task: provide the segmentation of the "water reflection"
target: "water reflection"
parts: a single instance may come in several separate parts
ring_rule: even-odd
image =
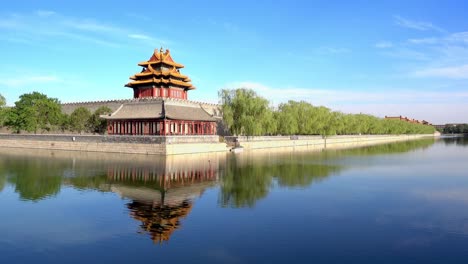
[[[468,135],[464,135],[466,136],[446,136],[441,138],[445,144],[446,145],[466,146],[468,145]]]
[[[12,186],[21,199],[36,202],[56,196],[63,186],[70,186],[79,190],[93,190],[101,192],[113,192],[129,201],[126,205],[129,215],[134,219],[140,222],[140,226],[143,233],[147,233],[156,244],[169,240],[170,236],[180,225],[180,219],[185,217],[189,214],[195,199],[201,196],[206,189],[215,186],[219,177],[219,163],[224,160],[225,155],[211,154],[162,157],[151,157],[136,155],[105,155],[94,153],[60,152],[14,149],[16,150],[0,150],[0,192],[8,184]]]
[[[182,218],[186,217],[191,211],[194,200],[202,195],[206,189],[214,186],[218,179],[218,159],[215,160],[197,157],[189,162],[182,156],[160,159],[160,164],[145,166],[140,166],[120,164],[107,168],[107,181],[110,187],[110,191],[117,193],[122,197],[132,201],[126,204],[132,217],[140,222],[142,232],[147,233],[155,243],[161,243],[169,240],[172,233],[180,227]]]
[[[343,161],[344,158],[408,152],[429,147],[434,143],[434,139],[428,139],[344,150],[334,150],[322,152],[259,151],[252,154],[244,153],[240,155],[226,154],[182,155],[166,157],[135,155],[107,154],[53,151],[0,149],[0,192],[10,188],[18,195],[20,200],[36,202],[58,196],[64,187],[71,187],[76,190],[109,193],[114,193],[125,199],[124,209],[128,215],[138,223],[141,233],[148,235],[154,243],[161,243],[169,240],[172,234],[183,224],[182,220],[188,217],[197,199],[209,188],[219,187],[218,205],[222,207],[255,207],[258,201],[267,197],[273,188],[285,188],[304,189],[331,176],[340,174],[355,165]]]
[[[339,175],[341,171],[351,166],[356,165],[356,161],[350,162],[340,160],[340,158],[353,156],[362,157],[383,154],[395,154],[408,152],[419,149],[426,149],[436,142],[434,138],[423,139],[423,140],[399,142],[390,144],[384,144],[358,148],[339,150],[329,150],[322,152],[303,152],[305,151],[292,152],[288,150],[282,152],[267,150],[259,151],[254,155],[234,155],[228,160],[224,174],[221,180],[221,191],[219,197],[219,204],[224,207],[253,207],[257,201],[267,196],[270,190],[275,186],[293,188],[305,188],[332,175]]]
[[[312,164],[310,155],[303,155],[277,154],[276,155],[244,156],[233,156],[231,162],[228,162],[225,173],[222,178],[221,188],[219,200],[220,205],[224,207],[253,207],[257,201],[267,196],[272,186],[276,184],[282,187],[307,187],[313,183],[331,175],[339,172],[340,166],[317,164]]]

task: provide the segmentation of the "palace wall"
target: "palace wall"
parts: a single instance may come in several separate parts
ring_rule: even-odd
[[[127,103],[134,101],[140,101],[145,102],[152,101],[160,103],[162,99],[163,100],[173,105],[177,105],[186,106],[186,105],[199,106],[209,114],[217,118],[222,118],[221,110],[219,105],[202,102],[193,101],[181,99],[169,98],[144,98],[140,99],[131,99],[115,100],[103,101],[83,102],[65,103],[61,104],[62,110],[65,114],[70,114],[79,107],[84,107],[91,111],[92,113],[102,106],[108,106],[112,111],[116,111],[122,104]]]
[[[92,113],[94,113],[98,108],[102,106],[106,106],[110,108],[112,111],[116,111],[123,103],[130,101],[130,100],[126,99],[128,100],[119,100],[99,101],[87,102],[83,102],[65,103],[61,104],[63,114],[64,113],[70,115],[73,111],[79,107],[83,107],[87,109]]]

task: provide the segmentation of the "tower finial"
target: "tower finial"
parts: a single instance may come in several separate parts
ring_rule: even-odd
[[[163,49],[161,45],[160,52],[161,53],[163,53]]]

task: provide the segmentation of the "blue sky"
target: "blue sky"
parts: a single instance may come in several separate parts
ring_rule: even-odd
[[[0,9],[0,91],[11,106],[23,92],[39,91],[65,102],[132,98],[132,90],[123,86],[131,75],[140,71],[137,63],[148,59],[155,48],[169,48],[175,60],[187,66],[181,71],[190,77],[197,89],[188,95],[191,100],[217,102],[217,91],[224,88],[249,87],[276,104],[290,100],[305,100],[315,105],[322,105],[345,112],[374,114],[378,116],[403,115],[436,123],[455,122],[468,122],[468,20],[466,16],[468,1],[357,1],[85,1],[6,1]]]

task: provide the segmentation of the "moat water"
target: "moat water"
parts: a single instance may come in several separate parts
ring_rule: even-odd
[[[165,157],[30,150],[0,149],[0,263],[277,263],[468,263],[468,140],[461,138],[438,139],[427,139],[354,149],[317,152],[270,152],[214,154]]]

